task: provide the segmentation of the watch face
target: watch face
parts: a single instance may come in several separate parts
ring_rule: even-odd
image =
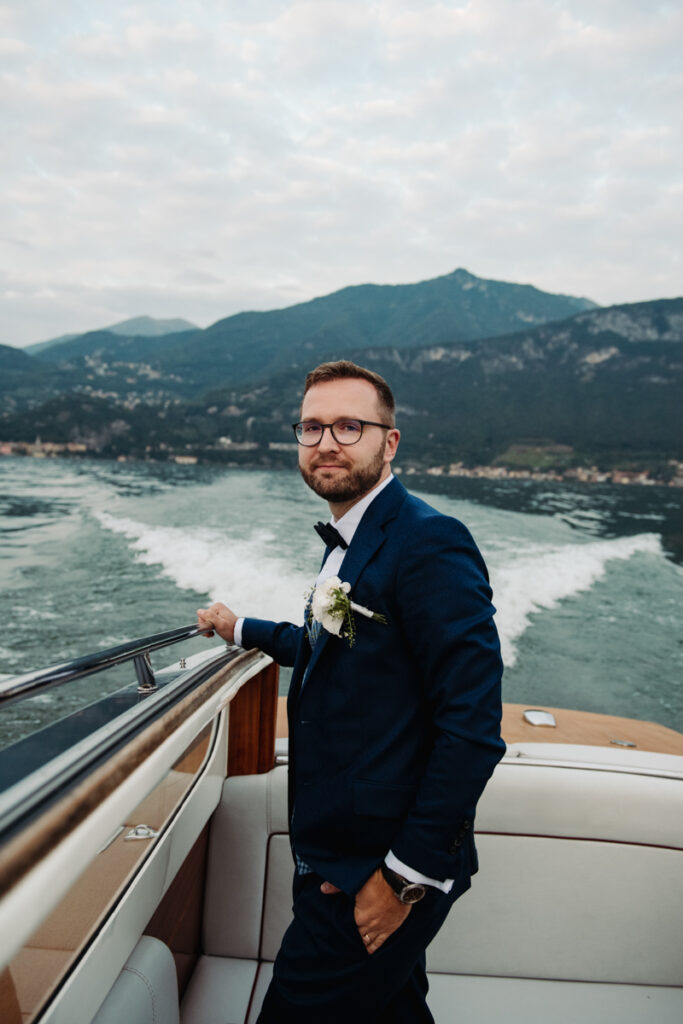
[[[412,904],[418,902],[424,897],[426,890],[424,885],[417,883],[407,884],[402,890],[399,899],[406,904]]]

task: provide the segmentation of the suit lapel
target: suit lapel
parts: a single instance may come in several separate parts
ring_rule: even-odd
[[[384,543],[386,526],[396,515],[407,494],[405,488],[395,477],[368,507],[355,532],[340,569],[340,578],[351,585],[350,596],[353,600],[353,590],[363,570],[379,548]],[[330,638],[330,634],[323,630],[311,653],[306,670],[307,681],[304,690],[308,687],[310,680],[321,654]],[[301,686],[294,699],[298,700],[301,694]]]

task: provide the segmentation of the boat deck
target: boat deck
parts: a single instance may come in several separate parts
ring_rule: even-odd
[[[503,707],[502,735],[508,745],[523,743],[551,743],[588,746],[620,747],[683,756],[683,734],[657,723],[608,715],[540,705],[535,705],[533,709],[552,713],[557,726],[533,725],[524,719],[524,713],[530,706],[525,704],[505,703]],[[279,697],[276,733],[278,739],[288,738],[286,706],[286,697]]]

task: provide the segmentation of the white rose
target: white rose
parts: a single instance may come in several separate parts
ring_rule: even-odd
[[[314,617],[318,622],[323,622],[323,617],[327,611],[332,601],[332,591],[340,586],[341,580],[336,576],[331,576],[316,587],[313,591],[311,609]]]
[[[340,636],[343,623],[343,618],[337,614],[333,616],[324,612],[321,620],[323,628],[329,633],[338,636]]]
[[[325,630],[333,635],[340,636],[344,621],[344,615],[338,611],[330,612],[335,600],[335,591],[341,591],[346,595],[350,590],[350,585],[347,581],[343,583],[338,576],[331,576],[318,585],[313,592],[311,604],[311,609],[313,617],[316,621],[320,622]]]

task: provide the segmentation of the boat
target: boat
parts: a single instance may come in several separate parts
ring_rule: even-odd
[[[267,655],[220,643],[154,670],[152,654],[200,635],[196,624],[156,634],[63,665],[0,682],[0,705],[30,698],[126,662],[135,668],[135,682],[0,751],[0,1019],[3,1024],[180,1024],[254,1024],[290,910],[291,864],[286,807],[287,753],[286,718],[278,691],[278,668]],[[428,951],[429,999],[437,1024],[591,1022],[679,1024],[683,1017],[683,735],[661,725],[561,709],[507,704],[502,729],[508,748],[478,806],[476,830],[480,870]]]

